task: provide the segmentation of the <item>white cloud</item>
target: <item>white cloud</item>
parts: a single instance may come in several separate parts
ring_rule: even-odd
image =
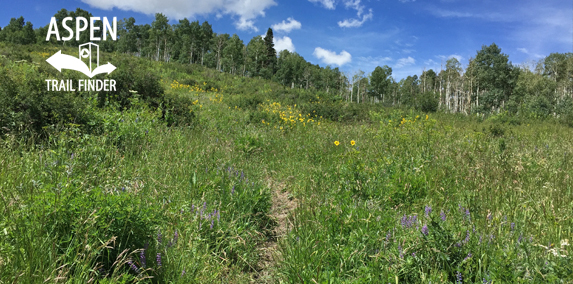
[[[313,3],[318,3],[322,4],[325,8],[332,10],[336,9],[335,8],[335,1],[333,0],[308,0]]]
[[[517,50],[529,56],[530,57],[538,59],[541,58],[546,57],[540,54],[530,52],[528,49],[524,48],[517,48]]]
[[[256,32],[258,31],[258,29],[255,25],[254,27],[254,21],[245,19],[244,18],[240,18],[239,21],[236,22],[235,25],[237,29],[246,31],[247,30],[252,30]]]
[[[402,58],[397,61],[395,67],[398,68],[415,64],[415,59],[411,57],[406,57],[408,58]]]
[[[285,49],[291,52],[295,52],[295,47],[293,43],[292,44],[292,39],[289,37],[285,36],[281,38],[278,38],[274,37],[273,40],[274,46],[277,53]]]
[[[364,5],[360,5],[361,0],[348,0],[346,1],[345,2],[345,7],[355,9],[357,12],[358,17],[360,17],[364,9]]]
[[[338,23],[339,27],[343,28],[360,27],[366,21],[370,19],[372,19],[373,16],[372,9],[369,9],[369,14],[363,15],[362,20],[354,19],[346,19],[343,21],[339,21]]]
[[[106,10],[110,10],[114,8],[133,11],[151,15],[158,13],[162,13],[172,19],[181,19],[185,17],[192,17],[196,15],[215,14],[225,14],[238,18],[235,23],[236,28],[244,30],[258,30],[254,25],[254,18],[265,15],[265,10],[272,6],[277,5],[274,0],[214,0],[210,1],[196,0],[97,0],[80,0],[93,7]]]
[[[340,66],[341,66],[347,63],[351,62],[351,54],[347,52],[344,50],[339,53],[341,54],[336,54],[336,52],[335,52],[318,47],[314,50],[313,54],[315,57],[319,59],[324,63],[329,65],[334,64]]]
[[[288,22],[285,22],[284,20],[280,23],[271,26],[274,31],[282,31],[288,33],[294,29],[300,29],[302,24],[291,17],[287,18]]]

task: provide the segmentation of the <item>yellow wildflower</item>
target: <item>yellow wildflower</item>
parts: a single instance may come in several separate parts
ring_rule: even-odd
[[[353,147],[355,145],[355,141],[353,140],[352,139],[350,143]]]
[[[339,141],[334,141],[335,146],[338,146],[340,144]]]

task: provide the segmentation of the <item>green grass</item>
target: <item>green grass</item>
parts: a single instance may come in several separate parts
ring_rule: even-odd
[[[81,103],[85,120],[49,121],[39,134],[30,129],[28,136],[14,130],[3,132],[0,150],[0,195],[3,205],[0,220],[0,283],[138,283],[261,283],[261,246],[274,239],[275,217],[271,213],[273,184],[282,183],[298,205],[289,215],[288,234],[277,240],[280,255],[273,264],[269,283],[453,283],[460,274],[464,283],[570,283],[573,279],[571,252],[573,206],[572,163],[573,130],[552,120],[512,122],[501,115],[485,119],[451,114],[432,114],[367,105],[348,105],[327,94],[287,89],[273,82],[231,76],[193,65],[153,63],[136,61],[160,79],[166,101],[151,101],[141,96],[127,97],[125,109],[111,97],[105,107],[98,106],[97,93],[73,94]],[[45,69],[40,46],[17,52],[14,46],[1,46],[2,57],[0,69],[24,91],[31,77],[38,75]],[[15,63],[21,56],[32,62]],[[111,61],[122,55],[108,55]]]

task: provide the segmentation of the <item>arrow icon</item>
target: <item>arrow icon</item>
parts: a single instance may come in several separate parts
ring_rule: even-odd
[[[94,70],[90,71],[88,66],[84,62],[78,58],[69,55],[63,54],[62,55],[61,50],[46,60],[48,63],[61,72],[62,69],[68,69],[78,71],[84,74],[90,78],[98,74],[106,73],[109,74],[114,71],[116,67],[108,62],[108,63],[98,67]]]

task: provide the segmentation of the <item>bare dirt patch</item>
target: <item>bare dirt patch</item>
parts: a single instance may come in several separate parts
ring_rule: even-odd
[[[289,219],[290,214],[292,213],[297,206],[297,202],[286,189],[286,182],[277,182],[267,177],[268,186],[272,189],[272,205],[270,215],[276,222],[276,226],[273,231],[273,235],[259,249],[260,260],[258,266],[260,270],[256,274],[252,282],[253,283],[277,283],[276,274],[276,264],[281,258],[280,252],[277,247],[279,240],[287,235],[290,229],[293,225]]]

